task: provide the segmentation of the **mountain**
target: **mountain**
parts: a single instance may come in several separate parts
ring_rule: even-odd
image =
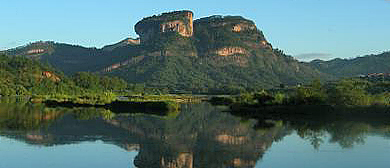
[[[101,49],[104,51],[112,51],[118,48],[129,46],[136,46],[140,44],[140,40],[139,38],[135,39],[129,38],[127,38],[117,43],[110,45],[105,46]]]
[[[57,83],[61,81],[62,77],[57,75],[51,67],[45,65],[38,62],[38,61],[21,57],[9,57],[0,54],[0,97],[3,95],[24,95],[31,91],[33,87],[38,87],[48,82],[51,83]]]
[[[118,43],[101,48],[103,49],[92,48],[88,48],[77,45],[73,45],[48,41],[42,41],[31,43],[27,45],[4,51],[3,50],[3,54],[14,56],[18,56],[22,55],[30,58],[40,60],[40,62],[47,63],[68,75],[76,73],[76,72],[85,71],[95,72],[101,70],[110,65],[123,60],[127,59],[127,56],[136,49],[128,42],[132,39],[126,39]]]
[[[5,51],[6,55],[22,55],[46,62],[63,71],[67,74],[72,74],[79,71],[87,71],[122,77],[132,83],[139,83],[151,87],[166,88],[170,90],[189,90],[197,92],[222,91],[223,92],[244,89],[253,89],[277,87],[281,84],[288,85],[294,85],[307,82],[317,78],[328,79],[332,77],[319,71],[309,64],[302,63],[290,56],[285,55],[281,50],[273,48],[253,21],[244,18],[240,16],[212,16],[194,20],[192,11],[176,11],[144,18],[135,25],[135,30],[140,39],[126,39],[118,43],[106,46],[100,49],[94,48],[86,48],[81,46],[50,42],[38,42],[21,47]]]
[[[351,59],[341,59],[339,58],[328,61],[316,60],[309,62],[308,65],[323,72],[336,77],[353,77],[361,75],[366,75],[370,73],[390,73],[390,52],[385,52],[380,54],[374,55],[368,55]]]
[[[189,11],[178,11],[145,18],[135,25],[135,29],[140,38],[139,52],[125,61],[117,63],[105,69],[105,73],[126,78],[129,82],[144,83],[153,87],[171,88],[205,92],[212,90],[228,90],[240,88],[268,88],[275,87],[281,84],[292,85],[310,81],[316,78],[327,79],[331,77],[309,66],[299,62],[293,58],[284,54],[279,49],[274,49],[261,32],[252,21],[239,16],[214,16],[193,20],[193,13]]]

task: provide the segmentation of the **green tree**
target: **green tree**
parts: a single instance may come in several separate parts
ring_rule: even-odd
[[[329,101],[331,104],[342,105],[369,105],[370,103],[370,97],[368,93],[367,93],[365,89],[367,88],[368,84],[367,82],[359,80],[342,80],[337,83],[331,86],[328,90]]]

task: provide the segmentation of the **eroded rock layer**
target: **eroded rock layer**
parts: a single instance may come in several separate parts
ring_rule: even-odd
[[[175,11],[177,12],[164,13],[157,16],[153,16],[145,18],[136,24],[135,27],[136,32],[140,37],[142,43],[148,42],[154,38],[158,37],[161,33],[176,32],[182,36],[187,37],[191,37],[193,34],[193,13],[190,11]]]

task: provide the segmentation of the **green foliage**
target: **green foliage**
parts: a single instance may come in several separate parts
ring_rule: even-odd
[[[114,113],[109,110],[102,108],[98,108],[93,107],[89,108],[74,108],[73,107],[72,112],[75,117],[76,118],[80,120],[91,120],[101,118],[108,120],[112,119],[115,115]]]
[[[343,80],[332,86],[328,89],[329,100],[331,104],[344,105],[369,105],[370,103],[370,96],[367,94],[366,89],[368,85],[368,83],[364,81],[356,80]]]
[[[196,50],[193,39],[188,37],[184,37],[182,36],[177,32],[163,32],[165,33],[160,33],[156,34],[154,38],[149,40],[147,43],[143,44],[140,47],[145,50],[143,51],[146,52],[162,51],[179,52],[196,52]],[[180,53],[181,54],[176,54],[178,55],[182,54]],[[175,53],[170,53],[173,54]]]
[[[258,104],[261,105],[271,104],[275,98],[264,90],[262,91],[254,94],[254,99],[256,99]]]
[[[386,52],[376,55],[368,55],[351,59],[341,59],[339,58],[328,61],[315,60],[309,63],[310,66],[321,71],[321,72],[329,74],[338,77],[355,77],[359,75],[366,75],[370,73],[386,73],[389,71],[390,67],[389,63],[390,59],[390,52]]]
[[[80,72],[69,78],[57,72],[52,68],[42,64],[35,60],[23,57],[14,57],[0,56],[0,73],[1,77],[0,84],[0,95],[6,96],[23,95],[33,95],[33,98],[37,100],[44,99],[53,99],[57,100],[96,103],[101,103],[110,102],[116,98],[116,97],[113,91],[122,91],[127,89],[127,83],[123,80],[116,77],[101,76],[87,72]],[[50,77],[44,75],[44,73],[50,73]]]
[[[300,86],[296,89],[296,94],[289,98],[290,99],[290,103],[297,104],[323,104],[326,102],[327,96],[326,92],[324,87],[319,80],[314,80],[308,87]]]
[[[238,98],[237,96],[235,103],[243,105],[253,105],[257,106],[272,105],[327,105],[350,106],[385,105],[390,105],[390,93],[386,91],[377,92],[383,88],[383,83],[374,83],[366,80],[354,79],[345,79],[335,82],[323,84],[318,80],[314,80],[310,85],[295,87],[293,93],[286,92],[278,92],[271,94],[265,91],[241,94]]]
[[[256,102],[254,98],[255,98],[254,94],[248,93],[242,93],[244,94],[240,94],[239,98],[238,96],[236,103],[237,102],[241,104],[246,104],[250,105],[251,104],[255,104]]]
[[[281,105],[285,103],[286,99],[286,95],[282,93],[278,92],[280,93],[276,93],[274,97],[274,99],[272,103],[272,104]]]
[[[40,104],[29,104],[26,102],[14,99],[15,102],[8,102],[4,103],[4,102],[0,103],[1,106],[0,111],[0,129],[19,130],[35,130],[46,126],[50,123],[56,118],[62,115],[62,113],[57,111],[44,111],[44,105]]]

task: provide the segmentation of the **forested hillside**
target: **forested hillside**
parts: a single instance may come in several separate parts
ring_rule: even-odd
[[[78,95],[109,92],[115,90],[119,90],[127,88],[127,83],[124,81],[116,77],[113,78],[104,76],[100,76],[86,72],[80,72],[70,76],[64,76],[62,72],[58,71],[51,67],[43,64],[36,60],[18,56],[13,56],[11,57],[0,54],[0,95],[74,95]]]
[[[45,64],[49,64],[59,70],[64,72],[67,75],[69,75],[82,71],[96,72],[102,70],[106,67],[117,62],[124,60],[126,60],[128,56],[131,56],[133,52],[137,51],[137,47],[130,45],[118,45],[108,46],[108,48],[99,49],[95,48],[88,48],[80,46],[61,43],[57,43],[49,41],[43,41],[33,43],[20,47],[4,51],[2,53],[7,55],[14,56],[22,56],[34,59],[39,61]]]
[[[376,55],[369,55],[355,58],[351,59],[341,59],[339,58],[328,61],[316,60],[310,62],[309,65],[313,68],[315,68],[324,73],[338,77],[355,77],[359,75],[366,75],[370,73],[390,73],[390,52],[386,52]]]

